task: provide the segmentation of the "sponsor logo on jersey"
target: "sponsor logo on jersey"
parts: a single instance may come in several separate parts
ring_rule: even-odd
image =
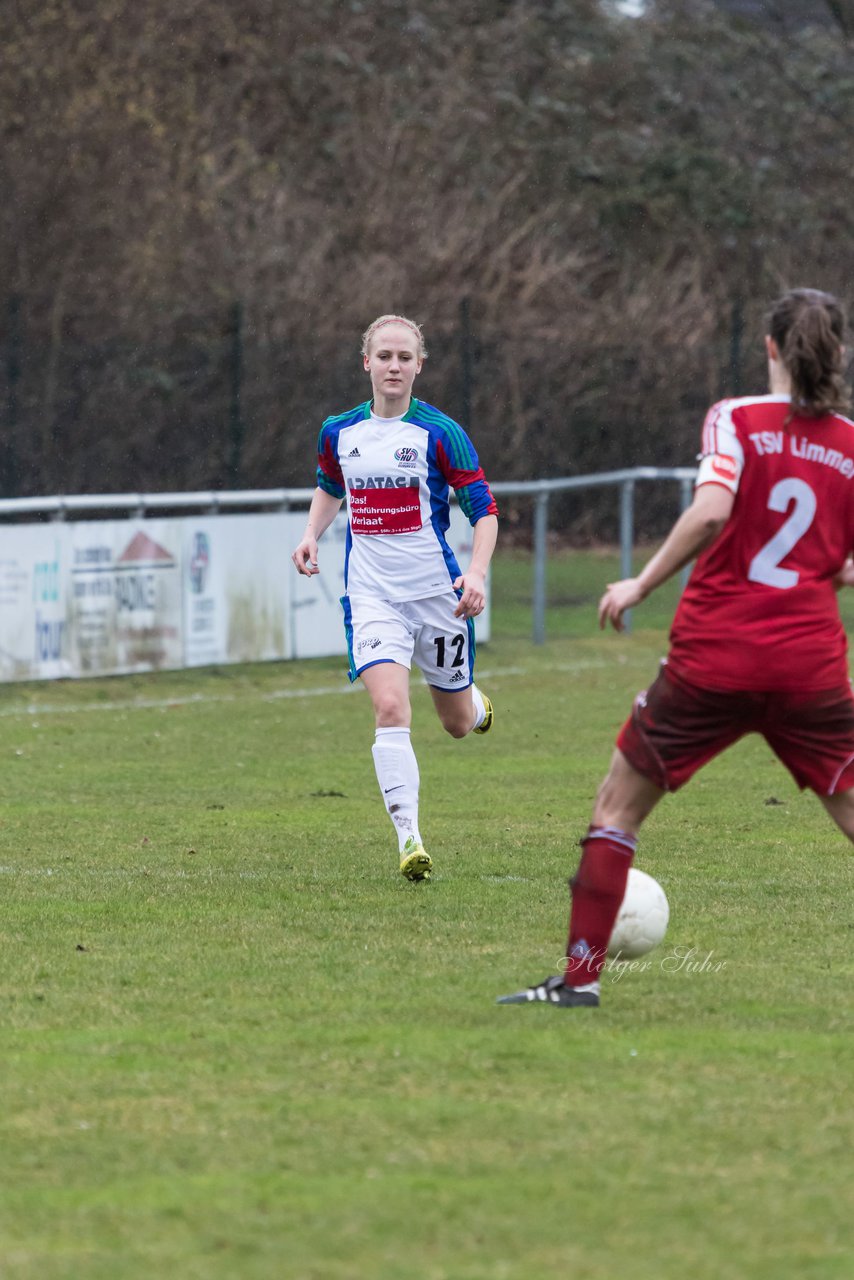
[[[350,526],[353,535],[371,535],[398,534],[419,531],[422,526],[421,508],[418,487],[392,485],[388,488],[370,487],[363,488],[351,487],[348,501]]]
[[[418,454],[416,448],[408,447],[401,447],[395,451],[394,457],[401,467],[410,468],[416,465]]]
[[[349,477],[347,483],[350,490],[419,487],[418,477],[396,476],[383,476]]]
[[[351,450],[349,454],[346,454],[347,458],[358,458],[361,456],[359,451],[357,447],[356,447]]]
[[[723,479],[731,482],[735,482],[737,478],[737,464],[735,458],[722,454],[716,454],[711,460],[711,467],[714,473]]]

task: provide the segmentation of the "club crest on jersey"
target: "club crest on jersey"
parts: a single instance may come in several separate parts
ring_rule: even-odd
[[[726,455],[716,454],[711,461],[711,467],[714,473],[718,475],[723,479],[733,482],[737,479],[737,464],[735,459]]]
[[[411,467],[416,464],[418,456],[417,450],[413,447],[407,446],[402,446],[395,451],[394,456],[395,459],[401,467]]]

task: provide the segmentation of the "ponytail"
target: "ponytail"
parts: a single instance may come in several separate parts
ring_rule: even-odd
[[[850,391],[844,379],[844,354],[842,348],[846,330],[845,314],[839,301],[830,294],[810,289],[796,289],[788,292],[773,305],[768,318],[768,332],[777,345],[782,362],[791,378],[793,412],[801,416],[814,417],[847,411],[851,401]]]

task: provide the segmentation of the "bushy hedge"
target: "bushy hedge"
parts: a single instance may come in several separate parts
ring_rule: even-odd
[[[0,175],[4,192],[0,313],[5,426],[0,457],[5,493],[311,483],[313,444],[320,419],[368,394],[358,357],[359,332],[377,313],[399,309],[423,321],[432,354],[419,385],[423,396],[469,422],[488,471],[495,479],[564,474],[632,463],[690,463],[704,406],[722,394],[763,387],[762,308],[784,286],[807,283],[854,296],[850,176],[854,169],[854,63],[845,2],[790,7],[787,21],[757,21],[735,6],[661,0],[636,20],[594,0],[352,0],[197,0],[178,7],[166,0],[46,0],[0,19]]]

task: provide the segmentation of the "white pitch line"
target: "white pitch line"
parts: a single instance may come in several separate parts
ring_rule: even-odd
[[[261,880],[274,878],[273,871],[268,875],[258,872],[242,870],[230,871],[224,868],[201,865],[194,869],[175,868],[165,869],[156,867],[152,870],[141,860],[139,868],[132,870],[122,868],[95,866],[81,868],[77,866],[49,867],[33,867],[21,865],[0,865],[0,875],[14,875],[34,877],[72,876],[76,879],[89,878],[127,880],[141,878],[152,879],[196,879]]]
[[[34,704],[18,707],[0,707],[0,719],[22,717],[34,718],[38,716],[164,710],[175,707],[201,706],[252,701],[256,699],[263,702],[282,700],[356,694],[364,692],[363,686],[358,683],[354,685],[317,686],[303,689],[282,689],[264,693],[239,695],[231,694],[195,694],[157,698],[138,698],[131,701],[106,701],[98,703]],[[554,664],[550,671],[572,674],[608,666],[612,665],[600,659],[581,659],[576,662]],[[512,676],[525,676],[531,673],[524,666],[478,670],[477,679],[485,681]]]
[[[232,870],[221,867],[210,867],[203,864],[190,868],[148,868],[142,859],[138,868],[92,866],[84,867],[67,865],[58,867],[32,866],[7,864],[0,866],[0,875],[13,875],[27,877],[38,877],[71,876],[76,879],[87,878],[110,878],[124,881],[138,878],[195,880],[202,879],[252,880],[252,881],[276,879],[276,872],[260,873],[256,871]],[[478,878],[485,883],[499,884],[506,883],[532,883],[531,877],[508,875],[482,875]]]

